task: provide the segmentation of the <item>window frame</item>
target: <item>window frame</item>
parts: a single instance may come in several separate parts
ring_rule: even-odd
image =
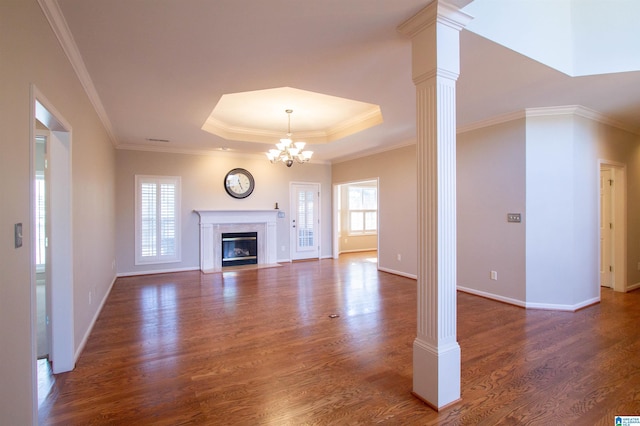
[[[361,186],[352,184],[347,186],[347,194],[346,198],[348,206],[347,207],[348,229],[347,235],[351,236],[370,236],[378,234],[378,190],[377,186]],[[363,208],[355,209],[351,209],[351,203],[350,192],[352,189],[361,191],[361,198],[364,198],[363,191],[366,190],[374,190],[376,198],[375,209],[367,209]],[[353,230],[352,225],[352,214],[362,214],[362,220],[363,230]],[[367,222],[366,217],[368,213],[375,213],[375,224],[376,228],[373,230],[367,230],[366,224]]]
[[[135,175],[135,258],[134,265],[143,265],[181,262],[181,176]],[[160,237],[160,233],[162,228],[158,221],[155,225],[155,255],[151,256],[142,256],[142,250],[143,246],[142,241],[142,234],[143,230],[142,223],[142,184],[152,183],[156,185],[156,194],[155,205],[157,217],[161,216],[160,212],[162,205],[162,198],[159,193],[158,187],[163,184],[171,183],[174,187],[174,236],[173,240],[175,247],[174,253],[167,255],[161,254],[162,239]]]

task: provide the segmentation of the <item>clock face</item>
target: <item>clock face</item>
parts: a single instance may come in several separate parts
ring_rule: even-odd
[[[253,191],[255,184],[253,176],[247,170],[240,168],[230,170],[225,177],[224,185],[227,192],[232,197],[240,199],[248,197]]]

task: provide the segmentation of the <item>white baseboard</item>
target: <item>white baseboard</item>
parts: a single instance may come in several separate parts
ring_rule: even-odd
[[[292,259],[279,259],[278,258],[277,263],[291,263],[293,262]],[[331,255],[323,255],[318,258],[320,259],[333,259],[333,256]]]
[[[118,273],[116,277],[123,277],[143,275],[148,275],[168,273],[178,272],[195,271],[199,271],[201,267],[188,267],[184,268],[176,268],[170,269],[154,270],[142,271],[128,272]]]
[[[392,274],[401,276],[412,279],[417,280],[417,275],[391,269],[379,266],[378,265],[378,270],[384,272]]]
[[[528,309],[553,310],[560,311],[568,311],[573,312],[596,303],[600,302],[600,298],[598,297],[587,300],[574,305],[573,305],[538,303],[531,303],[494,294],[458,285],[457,288],[460,291],[505,303]]]
[[[574,305],[551,304],[533,303],[527,303],[525,308],[548,310],[567,311],[574,312],[585,307],[595,304],[600,302],[600,297],[596,297],[591,299],[590,299]]]
[[[377,251],[377,248],[373,247],[374,248],[355,249],[349,250],[345,250],[339,251],[339,254],[351,253],[366,252],[373,251]]]
[[[116,274],[113,278],[111,283],[100,303],[100,304],[94,315],[90,324],[83,338],[74,355],[74,365],[76,364],[85,346],[97,320],[112,289],[112,288],[116,281],[117,276]]]
[[[632,291],[637,289],[640,288],[640,283],[637,283],[626,287],[626,292]]]
[[[523,301],[498,295],[470,288],[458,285],[457,290],[467,293],[498,301],[520,307],[526,307],[526,303]]]

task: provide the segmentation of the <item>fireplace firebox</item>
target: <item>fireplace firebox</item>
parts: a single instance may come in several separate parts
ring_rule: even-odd
[[[240,232],[236,233],[222,233],[222,267],[228,266],[249,265],[258,263],[258,255],[257,232]]]

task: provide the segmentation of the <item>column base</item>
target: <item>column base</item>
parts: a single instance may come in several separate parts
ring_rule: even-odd
[[[416,338],[413,345],[413,389],[412,394],[423,401],[437,411],[457,402],[460,400],[461,381],[460,377],[461,367],[461,355],[460,348],[457,342],[442,348],[436,348]]]

